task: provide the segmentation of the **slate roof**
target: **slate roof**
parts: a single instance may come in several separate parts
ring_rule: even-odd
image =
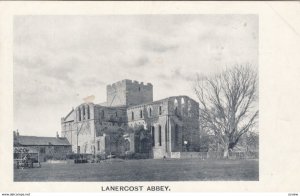
[[[59,146],[67,146],[71,145],[67,139],[68,138],[60,137],[61,138],[53,137],[46,137],[28,136],[17,136],[17,137],[15,141],[18,145],[27,146],[52,146],[50,145]]]

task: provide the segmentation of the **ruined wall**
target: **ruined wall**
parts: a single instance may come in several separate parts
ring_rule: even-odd
[[[129,106],[136,105],[153,101],[153,88],[152,84],[149,83],[145,85],[143,82],[140,83],[136,81],[127,80],[123,80],[107,86],[106,91],[107,89],[107,106]]]
[[[95,105],[94,110],[94,119],[103,122],[110,122],[114,124],[117,123],[121,124],[127,122],[127,118],[126,107],[108,107],[99,105]]]
[[[197,151],[199,144],[200,140],[199,119],[199,104],[192,99],[186,96],[178,96],[169,98],[169,112],[171,120],[171,135],[172,143],[171,147],[173,152],[180,151],[178,152],[185,151]]]
[[[75,110],[71,109],[73,110],[65,117],[62,117],[61,120],[61,135],[62,137],[66,137],[69,142],[72,146],[72,151],[76,149],[76,146],[73,147],[74,139],[72,138],[76,137],[76,127],[77,123],[75,122],[76,120],[76,114]]]
[[[127,130],[127,119],[126,108],[124,107],[105,107],[100,105],[96,105],[94,109],[95,121],[95,136],[97,141],[96,144],[97,148],[96,149],[96,154],[110,153],[110,151],[115,152],[117,148],[115,143],[116,143],[112,138],[114,134],[120,134]],[[114,144],[109,144],[112,143]]]
[[[96,105],[95,108],[95,114],[94,112],[95,118],[95,133],[96,137],[103,136],[104,132],[108,133],[108,131],[116,131],[120,129],[126,129],[127,127],[127,117],[126,108],[124,107],[106,107],[98,105]]]
[[[142,126],[151,133],[153,141],[152,152],[154,158],[172,157],[173,156],[172,152],[192,151],[196,150],[200,140],[199,133],[199,106],[197,102],[186,96],[178,96],[176,97],[172,97],[146,104],[132,106],[127,109],[128,123],[128,127],[135,127]]]
[[[113,142],[112,137],[119,133],[127,134],[124,138],[126,141],[127,147],[121,151],[136,152],[135,144],[136,139],[133,133],[125,133],[131,128],[135,128],[141,126],[151,134],[153,144],[151,149],[152,157],[155,158],[171,157],[175,156],[176,152],[196,151],[200,141],[199,132],[199,104],[192,99],[186,96],[179,96],[171,97],[153,102],[153,88],[151,84],[145,84],[129,80],[124,80],[107,86],[107,106],[96,104],[82,104],[74,109],[65,117],[61,119],[62,132],[62,136],[67,138],[73,147],[73,151],[77,153],[77,137],[81,153],[99,153],[108,152],[108,148],[118,151],[118,145],[110,145]],[[76,135],[80,129],[78,136]]]
[[[93,154],[95,150],[95,132],[94,113],[94,109],[95,105],[92,103],[84,103],[86,104],[82,104],[77,107],[72,111],[72,115],[62,118],[61,122],[62,130],[61,136],[66,137],[72,146],[72,151],[76,153],[77,151],[77,146],[78,144],[80,153],[88,153]],[[71,120],[70,116],[74,116]]]
[[[99,136],[97,137],[96,138],[96,147],[95,151],[96,149],[96,154],[104,154],[105,152],[105,136]]]
[[[152,150],[152,158],[163,158],[164,156],[168,157],[168,151],[170,150],[169,143],[167,126],[168,120],[167,122],[168,110],[168,101],[169,100],[165,99],[146,104],[129,107],[127,110],[128,122],[128,127],[133,127],[143,126],[151,135],[153,141]]]

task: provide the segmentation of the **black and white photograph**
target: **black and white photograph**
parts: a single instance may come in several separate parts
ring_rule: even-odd
[[[13,131],[13,182],[109,182],[164,181],[259,181],[259,140],[259,18],[256,14],[138,14],[136,15],[14,15],[13,23]]]

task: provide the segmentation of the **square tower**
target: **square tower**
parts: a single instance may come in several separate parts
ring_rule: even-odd
[[[139,83],[139,82],[126,79],[121,81],[120,81],[107,86],[107,106],[130,106],[137,105],[153,101],[153,88],[152,84],[149,83],[145,84],[143,82]]]

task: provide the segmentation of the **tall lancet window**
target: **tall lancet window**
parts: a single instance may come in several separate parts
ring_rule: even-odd
[[[81,108],[79,106],[78,111],[78,120],[81,121]]]

